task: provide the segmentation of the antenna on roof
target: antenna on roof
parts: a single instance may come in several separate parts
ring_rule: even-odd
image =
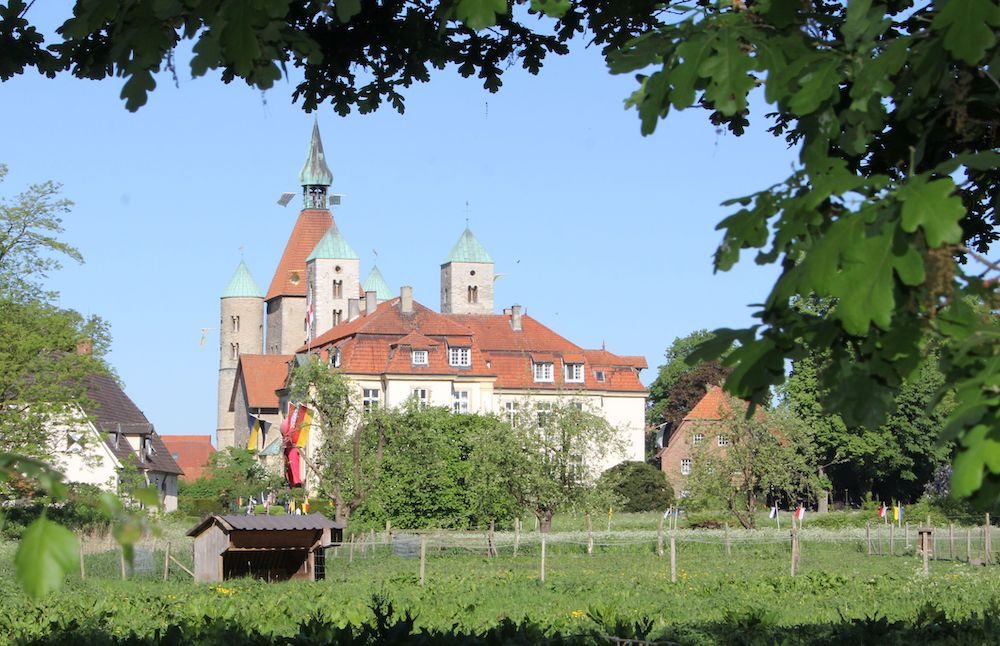
[[[294,192],[283,192],[277,202],[280,206],[284,207],[295,197],[296,193]]]
[[[341,205],[344,194],[335,193],[329,196],[329,205]]]

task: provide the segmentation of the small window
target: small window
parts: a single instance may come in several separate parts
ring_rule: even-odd
[[[419,409],[426,409],[428,406],[429,396],[429,392],[427,389],[419,388],[415,388],[411,390],[411,396],[415,398],[417,405]]]
[[[584,381],[584,368],[583,364],[575,363],[568,363],[564,365],[565,371],[565,381],[572,383],[580,383]]]
[[[341,367],[341,352],[339,348],[331,348],[329,352],[330,363],[332,367],[337,368]]]
[[[342,320],[342,309],[336,309],[332,311],[332,327],[340,324]]]
[[[239,357],[239,343],[231,343],[231,356],[232,360],[237,360]]]
[[[427,366],[429,362],[428,361],[428,350],[411,350],[411,362],[413,366]]]
[[[343,280],[333,280],[332,289],[333,293],[332,298],[339,299],[343,297]]]
[[[473,304],[478,303],[478,286],[468,286],[468,303]]]
[[[376,388],[377,389],[363,389],[363,409],[366,413],[372,411],[378,408],[380,399],[380,390]]]
[[[703,433],[694,433],[692,437],[692,446],[697,446],[703,443],[705,437]]]
[[[552,416],[552,404],[547,402],[544,402],[536,404],[536,414],[539,427],[545,427]]]
[[[728,436],[720,434],[717,439],[718,446],[722,447],[730,445],[730,440]]]
[[[595,380],[598,382],[605,382],[605,371],[601,370],[595,370],[594,374],[595,376]]]
[[[68,453],[77,453],[83,451],[84,438],[83,433],[71,431],[67,432],[67,445],[66,449]]]
[[[534,379],[535,382],[552,382],[554,379],[553,363],[549,362],[533,363]]]
[[[453,367],[469,367],[471,364],[471,349],[467,347],[449,347],[449,365]]]
[[[468,391],[453,391],[453,413],[469,413],[469,395]]]
[[[519,402],[509,401],[504,404],[505,413],[510,424],[514,426],[516,419],[519,407]]]
[[[681,458],[681,475],[690,475],[692,468],[692,458]]]
[[[231,317],[232,330],[234,333],[238,333],[240,328],[240,317],[237,315]]]

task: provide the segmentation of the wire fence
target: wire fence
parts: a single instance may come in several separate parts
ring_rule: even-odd
[[[397,559],[419,561],[420,581],[427,577],[427,561],[464,556],[537,561],[539,576],[543,578],[547,560],[563,556],[632,554],[667,559],[674,579],[679,563],[723,557],[786,561],[792,575],[802,558],[851,554],[873,558],[906,557],[921,559],[926,552],[928,561],[948,561],[982,565],[999,565],[1000,560],[992,547],[1000,528],[956,526],[925,528],[914,525],[894,526],[875,522],[864,528],[828,529],[815,528],[787,529],[767,528],[677,529],[668,524],[659,528],[603,531],[569,531],[557,532],[521,531],[519,523],[510,531],[399,530],[346,532],[341,543],[325,549],[328,563]],[[191,581],[194,568],[193,542],[189,537],[144,537],[133,545],[132,560],[111,535],[81,535],[80,578]]]

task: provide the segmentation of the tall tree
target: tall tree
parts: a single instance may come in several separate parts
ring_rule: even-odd
[[[512,436],[509,445],[519,458],[511,461],[508,483],[512,494],[522,507],[530,509],[538,518],[541,531],[548,533],[555,512],[577,505],[591,507],[597,492],[598,473],[595,467],[610,456],[622,456],[624,447],[620,433],[602,417],[588,411],[578,402],[566,398],[550,402],[523,402],[512,424]]]
[[[817,488],[814,450],[802,421],[785,409],[746,416],[746,403],[730,397],[728,410],[717,424],[718,433],[726,439],[727,445],[723,447],[705,441],[695,448],[692,471],[689,483],[692,499],[720,500],[744,528],[752,529],[756,526],[755,515],[768,495],[791,502],[812,500]]]
[[[702,329],[693,332],[684,337],[676,337],[664,353],[664,363],[658,367],[657,378],[649,385],[649,394],[650,410],[649,421],[653,424],[660,423],[663,413],[664,406],[669,402],[669,394],[672,387],[682,375],[694,369],[695,365],[687,362],[688,355],[700,344],[714,337],[708,330]]]

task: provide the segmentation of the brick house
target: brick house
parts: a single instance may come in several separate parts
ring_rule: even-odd
[[[683,497],[688,490],[687,479],[693,467],[695,447],[704,447],[704,450],[725,452],[730,440],[721,430],[721,421],[731,410],[728,398],[719,386],[711,385],[705,395],[691,410],[667,439],[660,454],[661,468],[677,495]]]

